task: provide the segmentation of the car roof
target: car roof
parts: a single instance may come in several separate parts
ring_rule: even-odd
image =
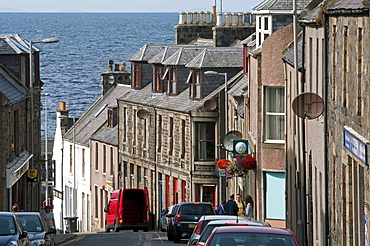
[[[239,232],[244,233],[242,232],[262,233],[279,234],[288,235],[292,235],[293,233],[289,230],[281,228],[269,227],[249,226],[227,226],[225,227],[219,227],[215,228],[214,233],[224,233]]]
[[[0,212],[0,217],[14,217],[14,213],[12,212]]]
[[[20,215],[40,215],[40,213],[38,212],[15,212],[15,214]]]
[[[195,204],[206,204],[209,205],[207,204],[213,205],[211,203],[207,202],[184,202],[178,205],[180,205]]]
[[[267,223],[251,220],[246,219],[232,220],[226,219],[228,220],[217,220],[211,221],[206,225],[214,225],[231,224],[245,224],[253,226],[266,226],[267,224]]]

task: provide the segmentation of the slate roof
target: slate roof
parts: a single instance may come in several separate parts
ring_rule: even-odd
[[[335,1],[331,2],[329,6],[326,10],[326,12],[340,12],[344,13],[347,12],[343,10],[366,10],[368,11],[364,5],[363,6],[362,0],[337,0],[339,1]]]
[[[158,45],[160,44],[153,45],[149,45],[147,44],[142,47],[129,58],[129,61],[148,61],[151,59],[156,55],[161,52],[164,48],[168,46],[169,45]]]
[[[219,48],[206,48],[201,51],[198,55],[186,64],[186,67],[191,68],[216,68],[220,67],[227,68],[233,68],[242,67],[243,61],[243,50],[240,48],[217,47]]]
[[[229,94],[234,97],[238,97],[243,95],[243,91],[246,90],[246,89],[248,85],[248,77],[246,76],[244,76],[238,81],[228,90],[228,94]],[[242,71],[238,74],[241,75],[243,74],[243,71]]]
[[[149,63],[162,63],[176,52],[183,46],[168,46],[163,49],[156,55],[147,62]]]
[[[67,133],[64,135],[64,139],[73,142],[73,130],[75,126],[75,142],[81,145],[89,146],[89,140],[92,134],[106,122],[107,118],[107,108],[118,104],[116,99],[125,93],[131,90],[130,86],[126,85],[119,84],[114,88],[113,88],[104,95],[99,97],[94,103],[77,121],[73,127],[69,129]]]
[[[28,42],[22,38],[17,34],[0,34],[0,54],[28,54],[30,49],[29,44],[29,42]],[[39,51],[36,47],[32,46],[34,51]]]
[[[18,82],[16,78],[15,78],[11,75],[9,73],[1,64],[0,66],[0,92],[5,95],[8,99],[10,101],[6,104],[11,105],[27,98],[28,96],[28,89]]]
[[[253,8],[252,9],[253,12],[265,10],[270,10],[268,11],[275,10],[293,10],[293,1],[289,0],[264,0]],[[297,11],[298,10],[303,10],[310,1],[311,0],[296,0]]]
[[[291,48],[287,50],[283,56],[283,60],[289,64],[290,66],[294,67],[294,52],[293,45]],[[298,47],[298,69],[301,69],[302,67],[302,40],[299,40],[297,45]]]
[[[163,65],[169,66],[174,65],[172,66],[185,65],[188,63],[201,52],[204,48],[194,47],[182,47],[178,50],[171,56],[163,62]]]
[[[112,145],[118,146],[118,124],[114,127],[113,128],[109,127],[107,122],[105,122],[91,137],[91,139],[106,143],[108,143]]]
[[[159,94],[153,94],[150,84],[144,88],[140,90],[132,90],[125,93],[125,94],[118,98],[118,100],[141,105],[145,106],[158,108],[184,113],[190,113],[198,108],[203,106],[205,101],[212,98],[224,89],[224,83],[203,98],[202,100],[193,100],[189,99],[189,87],[177,96],[169,96],[165,93]],[[231,84],[243,76],[242,71],[235,75],[235,76],[228,80],[228,84]]]
[[[313,9],[300,17],[298,20],[299,22],[308,23],[316,23],[321,11],[322,5],[323,7],[323,2],[321,3]]]

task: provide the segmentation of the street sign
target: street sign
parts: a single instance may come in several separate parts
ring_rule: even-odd
[[[226,170],[224,169],[220,169],[217,171],[216,172],[217,177],[226,177]]]

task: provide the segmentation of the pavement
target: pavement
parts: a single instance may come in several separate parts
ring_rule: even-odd
[[[54,239],[55,245],[60,245],[69,240],[74,239],[72,238],[76,237],[76,234],[72,233],[60,234],[62,233],[58,233],[54,235]]]

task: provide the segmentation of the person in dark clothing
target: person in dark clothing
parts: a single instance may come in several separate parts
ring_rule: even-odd
[[[230,199],[226,202],[224,206],[225,214],[228,215],[237,215],[238,213],[238,207],[235,201],[234,200],[234,194],[232,194],[231,196],[230,194]]]

